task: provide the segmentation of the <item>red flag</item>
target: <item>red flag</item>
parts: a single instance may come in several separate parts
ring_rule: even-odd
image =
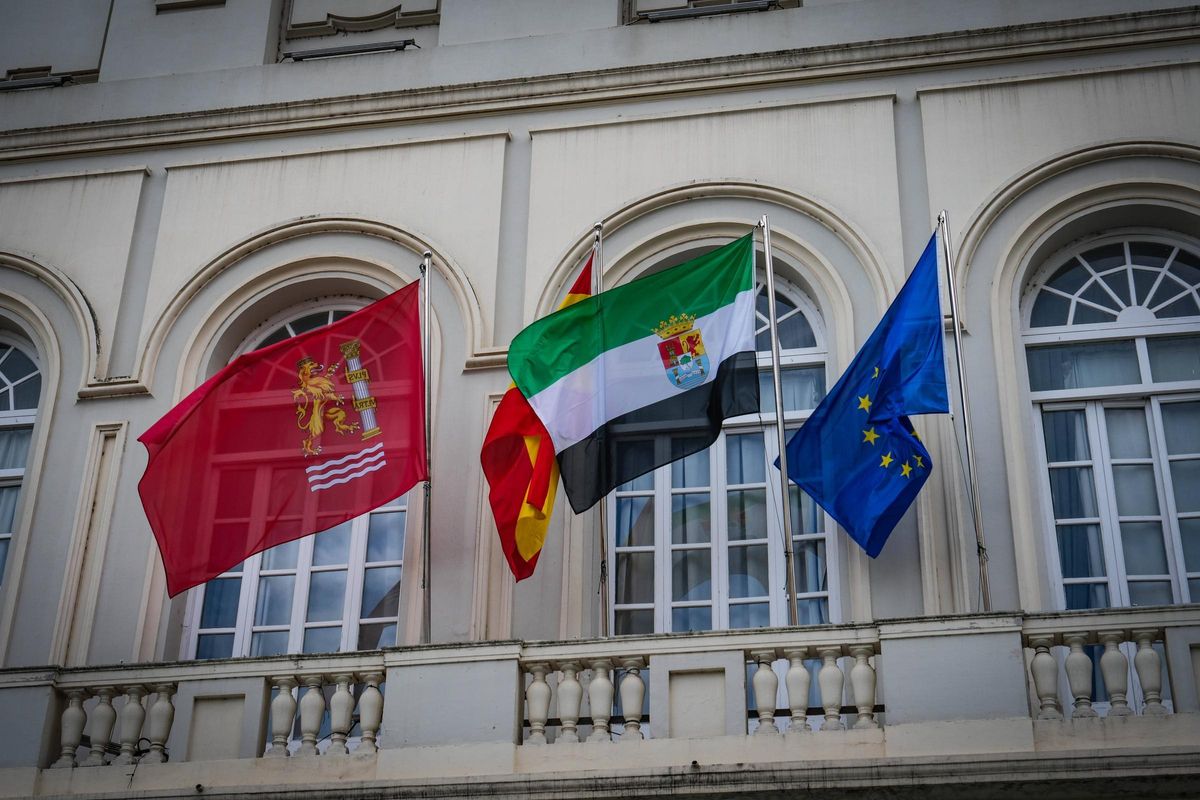
[[[502,548],[515,579],[519,581],[532,575],[543,545],[554,504],[559,478],[559,470],[550,436],[526,399],[515,386],[510,386],[497,408],[487,432],[481,452],[481,464],[490,488],[489,498]],[[559,308],[564,308],[589,296],[591,290],[593,252]]]
[[[424,386],[417,283],[412,284],[341,320],[237,358],[185,398],[140,437],[150,457],[138,490],[162,557],[171,597],[211,579],[257,552],[329,528],[397,498],[426,476]]]

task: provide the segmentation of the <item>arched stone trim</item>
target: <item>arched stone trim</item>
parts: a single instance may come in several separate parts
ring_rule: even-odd
[[[1102,162],[1116,159],[1153,157],[1185,162],[1190,168],[1200,171],[1200,148],[1166,143],[1132,142],[1087,148],[1064,155],[1018,176],[1007,186],[996,192],[967,226],[963,246],[956,258],[956,281],[965,297],[973,264],[988,237],[1003,228],[1014,231],[996,245],[1002,259],[990,279],[989,306],[992,310],[991,329],[998,386],[1014,388],[1018,402],[1000,403],[1000,425],[1006,449],[1005,463],[1020,606],[1031,611],[1051,608],[1053,593],[1046,565],[1043,506],[1047,501],[1029,464],[1038,462],[1038,450],[1028,423],[1029,381],[1024,365],[1021,335],[1020,298],[1023,286],[1040,260],[1059,248],[1051,243],[1055,234],[1105,211],[1122,207],[1153,207],[1195,218],[1200,226],[1200,193],[1196,183],[1146,176],[1138,180],[1108,180],[1062,191],[1020,217],[1013,204],[1027,195],[1053,187],[1056,180]]]
[[[32,529],[32,522],[44,467],[45,453],[62,374],[62,353],[59,340],[47,316],[32,299],[7,290],[0,290],[0,315],[12,320],[33,343],[42,376],[42,394],[22,487],[23,493],[20,516],[15,522],[8,560],[7,575],[0,589],[0,666],[5,665],[27,549]],[[0,254],[0,265],[10,266],[10,254]],[[30,271],[32,275],[44,280],[38,273]],[[70,307],[71,303],[64,297],[64,305]]]
[[[100,375],[104,365],[104,354],[100,353],[99,336],[99,325],[94,313],[84,294],[74,282],[57,268],[36,261],[29,257],[10,252],[0,251],[0,272],[8,268],[28,274],[47,286],[58,296],[73,318],[79,335],[79,346],[83,359],[79,385],[81,392],[89,386],[101,381]],[[47,322],[47,336],[53,335]],[[31,328],[38,327],[31,322]]]
[[[484,350],[485,338],[490,338],[490,321],[485,318],[480,301],[466,273],[442,246],[425,238],[383,223],[351,217],[325,217],[293,220],[265,230],[230,248],[199,270],[180,290],[150,328],[141,357],[139,372],[145,386],[152,385],[154,373],[165,341],[185,309],[206,285],[253,252],[294,238],[326,233],[354,233],[387,239],[418,254],[426,250],[433,252],[433,268],[447,284],[462,313],[470,352],[477,355]],[[391,269],[376,265],[393,275],[392,279],[383,283],[398,288],[405,282],[396,283]],[[352,260],[354,255],[337,253],[336,258]]]

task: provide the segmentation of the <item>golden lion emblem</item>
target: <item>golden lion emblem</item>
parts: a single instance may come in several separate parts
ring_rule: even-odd
[[[347,423],[343,397],[336,391],[333,376],[337,371],[339,364],[327,368],[307,356],[297,363],[299,385],[291,391],[296,404],[297,427],[308,434],[301,444],[305,457],[318,455],[323,451],[319,441],[328,421],[336,432],[343,435],[355,432],[360,426],[356,423]]]

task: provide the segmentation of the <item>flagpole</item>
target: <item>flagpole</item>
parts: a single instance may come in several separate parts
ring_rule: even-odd
[[[609,635],[609,598],[607,553],[608,533],[608,500],[606,496],[601,502],[599,514],[599,561],[600,569],[599,582],[600,612],[599,629],[600,636],[606,639]],[[594,227],[592,270],[593,296],[603,292],[603,252],[602,248],[603,222],[597,222]]]
[[[423,611],[421,643],[431,642],[431,435],[432,393],[430,359],[430,303],[431,251],[425,250],[421,270],[423,286],[421,321],[422,355],[425,373],[425,458],[427,477],[424,483],[424,499],[422,521],[422,572],[421,583],[423,598]]]
[[[985,541],[978,489],[979,484],[973,451],[971,418],[968,393],[964,375],[961,336],[954,276],[952,248],[948,228],[948,212],[943,209],[937,217],[939,234],[942,240],[951,313],[958,389],[961,403],[966,465],[969,478],[968,485],[976,542],[979,571],[979,582],[983,612],[991,612],[991,602],[987,563],[988,557]]]
[[[795,578],[793,563],[792,529],[783,406],[780,361],[780,352],[777,331],[777,323],[769,217],[764,214],[759,223],[763,230],[764,252],[766,263],[766,290],[768,297],[768,309],[772,362],[772,368],[779,456],[779,468],[782,498],[783,535],[785,570],[785,585],[788,598],[788,624],[794,626],[798,624]]]

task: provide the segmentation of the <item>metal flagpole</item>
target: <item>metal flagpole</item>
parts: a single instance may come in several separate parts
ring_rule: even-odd
[[[608,501],[606,496],[601,502],[599,515],[598,540],[600,557],[599,594],[600,599],[599,606],[599,634],[606,639],[609,635],[609,601],[607,552],[608,530]],[[602,246],[603,222],[597,222],[594,227],[592,270],[593,295],[599,295],[603,290],[603,255]]]
[[[430,359],[430,282],[432,253],[427,249],[423,255],[421,271],[423,285],[421,323],[425,394],[425,453],[427,478],[424,484],[424,498],[422,528],[422,573],[421,582],[423,598],[422,643],[431,642],[431,436],[432,395]]]
[[[768,297],[768,310],[772,360],[772,370],[775,404],[783,517],[783,535],[785,570],[785,584],[788,597],[788,624],[794,626],[798,624],[795,579],[793,564],[792,528],[786,448],[779,348],[769,218],[764,214],[759,223],[763,230],[764,252],[766,263],[766,290]]]
[[[971,415],[967,388],[964,376],[960,326],[958,312],[955,282],[953,272],[953,258],[948,226],[947,210],[942,210],[938,216],[938,233],[942,240],[952,322],[958,389],[961,403],[966,465],[969,477],[968,486],[976,541],[979,570],[979,582],[983,612],[991,611],[990,587],[987,566],[988,558],[978,494],[978,479],[973,451]]]

